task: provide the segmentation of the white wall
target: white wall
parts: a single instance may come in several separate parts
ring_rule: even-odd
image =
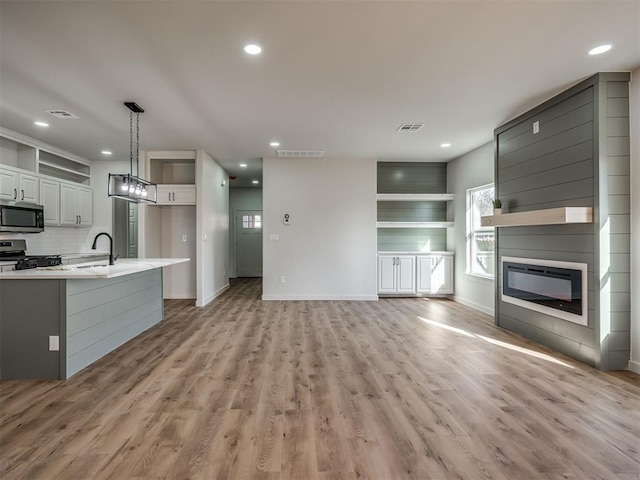
[[[629,369],[640,375],[640,67],[632,72],[632,80],[630,84],[630,104],[631,160],[631,297],[632,301],[631,308],[631,359],[629,363]]]
[[[209,303],[229,286],[228,244],[229,238],[229,178],[225,170],[212,158],[204,151],[198,150],[196,158],[197,220],[197,289],[196,306],[203,306]]]
[[[235,241],[235,213],[239,210],[263,210],[262,192],[262,188],[231,188],[229,192],[230,217],[229,256],[229,278],[237,278]]]
[[[448,231],[447,244],[448,250],[455,251],[455,301],[459,302],[493,316],[495,303],[494,281],[476,276],[468,275],[466,271],[467,257],[466,234],[466,189],[494,183],[494,157],[493,142],[490,142],[448,163],[447,168],[447,192],[456,194],[452,203],[449,214],[455,221],[455,227]]]
[[[263,163],[263,210],[264,214],[263,259],[263,300],[334,299],[350,299],[377,300],[376,280],[376,159],[339,158],[295,159],[268,158]],[[282,219],[285,212],[291,215],[291,225],[284,226]],[[270,235],[279,235],[279,241],[270,240]],[[280,276],[285,276],[285,283],[280,283]]]

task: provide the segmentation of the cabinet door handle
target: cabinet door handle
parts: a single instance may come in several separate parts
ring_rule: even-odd
[[[14,200],[17,200],[17,189],[14,188],[13,191],[14,189]]]
[[[81,224],[81,215],[77,216],[79,217],[79,219],[78,223]]]
[[[173,192],[173,201],[175,201],[175,192]]]
[[[21,199],[23,202],[24,198],[25,194],[24,195],[24,190],[21,190]]]

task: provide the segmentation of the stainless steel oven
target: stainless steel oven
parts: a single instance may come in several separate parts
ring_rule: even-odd
[[[41,205],[32,204],[24,202],[20,202],[4,200],[0,200],[0,232],[31,233],[36,233],[44,231],[44,207]]]

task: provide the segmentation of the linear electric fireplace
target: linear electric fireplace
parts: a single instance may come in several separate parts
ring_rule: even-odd
[[[588,325],[587,306],[587,265],[582,263],[576,263],[509,257],[501,257],[502,273],[502,301],[513,304],[583,325]]]

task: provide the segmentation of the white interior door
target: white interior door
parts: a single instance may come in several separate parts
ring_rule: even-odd
[[[236,210],[235,228],[236,250],[236,268],[238,277],[262,277],[262,235],[263,231],[262,226],[262,210]]]

